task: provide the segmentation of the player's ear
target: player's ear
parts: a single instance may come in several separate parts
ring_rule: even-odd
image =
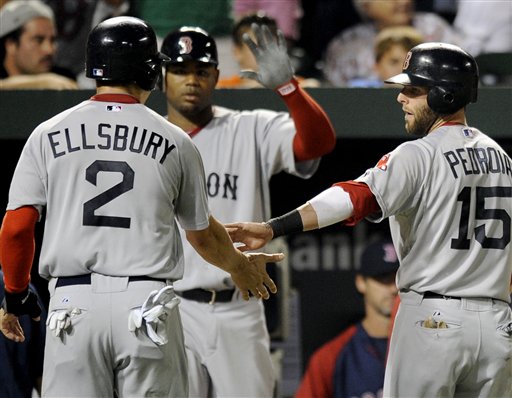
[[[12,55],[13,54],[17,51],[18,43],[17,41],[12,38],[9,37],[9,38],[4,39],[4,42],[0,44],[4,46],[5,50],[5,53],[8,54]]]
[[[359,274],[356,274],[355,279],[355,284],[357,291],[363,295],[364,295],[366,291],[366,279],[363,275]]]
[[[220,75],[220,70],[217,68],[215,68],[215,74],[216,74],[215,78],[215,82],[217,85]]]

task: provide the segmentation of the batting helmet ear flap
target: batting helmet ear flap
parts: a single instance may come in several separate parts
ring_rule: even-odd
[[[453,113],[462,108],[466,105],[466,95],[462,91],[440,86],[431,87],[427,96],[427,102],[430,108],[435,112],[439,114],[449,114]]]

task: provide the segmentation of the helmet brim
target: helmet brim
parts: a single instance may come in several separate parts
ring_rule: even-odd
[[[393,84],[410,85],[412,84],[411,80],[408,74],[404,73],[399,73],[401,74],[396,75],[385,80],[384,82],[389,84]]]
[[[171,58],[161,52],[158,52],[158,56],[157,54],[158,59],[159,59],[164,62],[162,63],[167,63],[171,61]]]
[[[205,56],[197,58],[188,54],[184,54],[173,58],[169,57],[169,61],[166,62],[166,64],[181,64],[187,62],[197,62],[203,64],[207,64],[215,66],[219,65],[218,64],[218,62],[214,59],[208,56]]]

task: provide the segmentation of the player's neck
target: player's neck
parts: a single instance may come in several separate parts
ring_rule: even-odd
[[[429,133],[444,125],[454,125],[458,124],[463,125],[467,125],[464,108],[451,115],[440,116],[433,124],[429,131]]]
[[[381,314],[374,314],[366,317],[362,320],[362,324],[367,333],[372,337],[381,338],[388,337],[389,333],[390,319]]]
[[[121,86],[101,86],[96,89],[97,94],[124,94],[132,96],[137,99],[140,103],[144,104],[147,100],[151,92],[149,91],[145,91],[136,85],[132,84],[131,85]]]
[[[176,125],[186,132],[190,132],[203,127],[209,123],[213,118],[213,107],[209,106],[202,111],[197,113],[191,114],[187,114],[179,111],[172,107],[168,107],[168,115],[167,117],[170,122]]]
[[[5,70],[7,73],[8,77],[16,76],[24,74],[17,66],[13,58],[6,55],[5,58],[3,66],[4,66]]]

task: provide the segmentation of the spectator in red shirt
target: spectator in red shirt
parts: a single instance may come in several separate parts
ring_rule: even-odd
[[[381,240],[368,245],[363,252],[361,259],[361,266],[355,277],[356,288],[362,294],[365,307],[365,316],[359,323],[350,326],[333,339],[323,345],[313,353],[294,398],[316,398],[382,396],[387,346],[390,330],[391,314],[397,291],[395,279],[399,263],[392,242],[388,240]]]

